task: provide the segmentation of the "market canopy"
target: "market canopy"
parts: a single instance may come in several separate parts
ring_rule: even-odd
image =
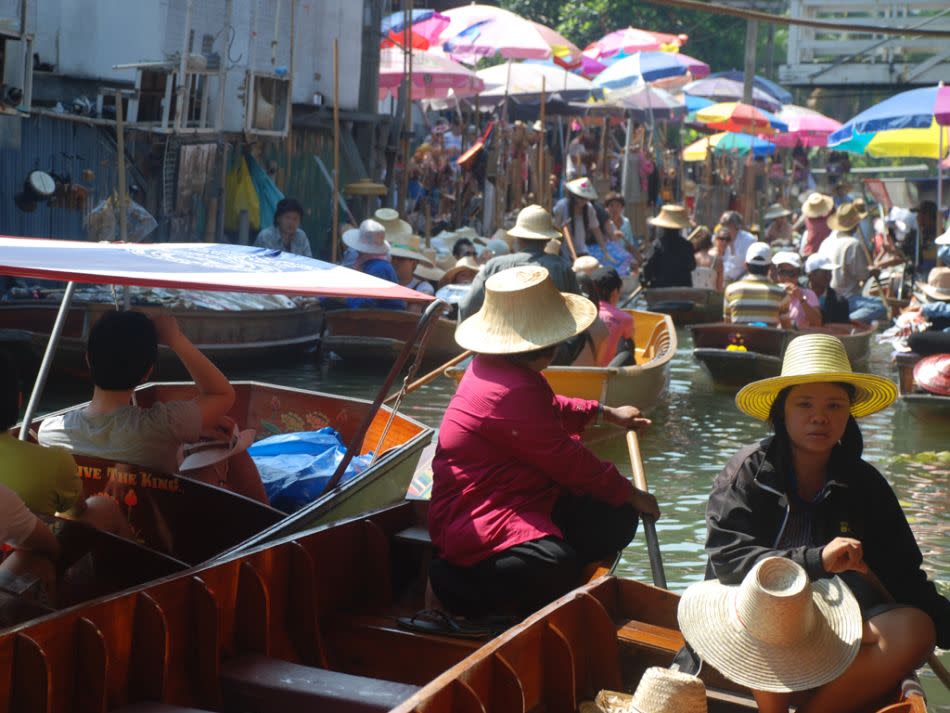
[[[772,134],[788,130],[788,125],[781,121],[774,115],[756,107],[740,102],[724,102],[711,105],[696,112],[695,118],[697,122],[719,131],[738,132],[752,134]]]
[[[798,144],[807,147],[822,147],[827,145],[829,135],[842,127],[841,123],[816,111],[807,108],[787,103],[777,115],[780,121],[784,122],[789,126],[787,131],[770,138],[776,145],[783,147],[792,147]]]
[[[722,77],[715,77],[709,76],[690,83],[684,86],[682,91],[688,94],[714,100],[719,102],[742,101],[744,94],[744,87],[742,82]],[[752,104],[765,110],[775,112],[781,108],[781,102],[770,94],[757,87],[753,86],[752,91]]]
[[[681,77],[691,73],[695,76],[702,76],[709,72],[709,66],[688,56],[677,53],[652,51],[650,52],[639,52],[616,61],[611,64],[594,79],[595,85],[614,90],[625,88],[672,77]]]
[[[783,104],[790,104],[793,100],[791,93],[783,87],[775,82],[759,75],[754,75],[753,80],[753,87],[758,88],[776,99]],[[710,79],[722,78],[744,83],[745,73],[740,70],[731,70],[727,71],[713,73],[709,75]]]
[[[136,286],[334,297],[358,297],[431,302],[432,297],[358,271],[318,260],[284,252],[247,246],[207,243],[99,243],[0,236],[0,273],[11,276],[94,284],[132,285]]]
[[[540,96],[542,89],[549,95],[557,94],[566,101],[586,100],[596,88],[591,81],[557,66],[534,63],[518,63],[510,62],[480,70],[475,74],[484,83],[486,88],[481,94],[482,98],[499,98],[505,96]]]
[[[410,47],[417,49],[426,50],[437,44],[438,38],[450,23],[449,18],[432,10],[426,9],[413,9],[410,16]],[[383,38],[381,45],[383,49],[394,46],[403,46],[405,42],[405,12],[397,11],[384,18],[381,24],[381,34]]]
[[[950,88],[941,84],[933,87],[926,87],[902,92],[883,101],[856,115],[828,138],[828,146],[835,147],[850,141],[857,135],[899,129],[928,129],[933,122],[943,125],[950,125]]]
[[[835,149],[866,155],[876,158],[914,158],[939,159],[947,156],[950,149],[950,133],[946,127],[940,127],[934,119],[928,128],[908,128],[862,133],[855,133],[848,139],[835,145]],[[941,147],[941,132],[943,136]]]
[[[441,54],[412,50],[412,100],[448,98],[450,89],[456,97],[470,96],[478,93],[484,89],[484,82],[471,70]],[[404,78],[404,52],[400,47],[381,50],[380,59],[379,94],[381,99],[388,95],[397,93]]]
[[[742,156],[752,151],[754,156],[765,156],[773,154],[776,149],[775,145],[766,140],[746,134],[724,132],[703,138],[691,144],[683,149],[682,157],[685,162],[696,162],[706,160],[710,152],[717,153],[731,153]]]
[[[677,35],[640,29],[632,26],[609,33],[600,39],[588,45],[583,52],[585,56],[602,62],[608,58],[630,55],[636,52],[672,49],[677,49],[688,40],[686,35]]]

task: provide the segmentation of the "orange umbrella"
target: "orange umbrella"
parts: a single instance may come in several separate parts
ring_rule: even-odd
[[[772,134],[788,130],[788,126],[770,113],[751,105],[740,102],[721,102],[699,110],[696,114],[696,121],[716,130],[752,134]]]

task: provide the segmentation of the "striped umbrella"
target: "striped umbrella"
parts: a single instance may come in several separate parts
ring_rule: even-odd
[[[713,77],[709,76],[690,83],[683,87],[683,91],[688,94],[706,98],[721,102],[741,101],[743,97],[744,83],[723,77]],[[759,88],[753,85],[752,94],[752,105],[773,112],[780,110],[782,103],[776,98]]]
[[[675,35],[650,31],[632,27],[628,27],[610,33],[587,46],[584,51],[585,55],[591,58],[602,62],[606,59],[617,56],[631,55],[637,52],[659,50],[667,48],[679,49],[687,40],[687,35]]]
[[[808,147],[822,147],[827,145],[829,135],[842,127],[841,123],[820,113],[807,108],[786,103],[777,115],[778,119],[788,125],[788,130],[769,139],[781,147],[792,147],[798,144]]]
[[[710,151],[714,153],[733,153],[739,155],[744,155],[752,151],[754,156],[765,156],[773,154],[777,148],[774,144],[766,140],[746,134],[724,132],[700,139],[683,149],[683,161],[688,162],[696,162],[706,160]]]
[[[696,112],[696,121],[716,130],[754,134],[773,134],[789,130],[789,126],[770,113],[756,107],[740,102],[724,102],[709,106]]]

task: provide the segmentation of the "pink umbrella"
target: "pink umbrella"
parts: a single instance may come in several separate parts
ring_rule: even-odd
[[[412,99],[445,99],[451,89],[457,97],[471,96],[484,90],[484,82],[472,71],[441,54],[413,50],[412,55]],[[396,93],[404,77],[403,68],[403,60],[404,52],[400,47],[381,50],[379,86],[380,98]]]
[[[778,118],[788,125],[788,131],[768,138],[780,147],[792,147],[799,143],[806,147],[822,147],[827,146],[829,135],[842,127],[841,123],[820,113],[804,107],[789,104],[784,106],[777,114]]]
[[[554,58],[557,63],[570,67],[578,65],[580,49],[554,30],[498,7],[472,4],[445,11],[444,15],[450,18],[450,23],[440,36],[444,51],[457,61],[473,64],[481,57],[498,55],[510,59],[543,59]]]
[[[641,51],[651,51],[660,50],[665,45],[680,48],[687,40],[687,35],[675,35],[650,31],[632,27],[628,27],[608,34],[587,46],[583,52],[587,56],[600,61],[618,55],[628,55]]]

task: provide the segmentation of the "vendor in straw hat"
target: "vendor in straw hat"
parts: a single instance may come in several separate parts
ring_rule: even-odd
[[[857,599],[864,622],[864,638],[855,660],[845,669],[834,668],[833,681],[813,669],[822,647],[811,647],[814,657],[786,660],[793,648],[782,648],[782,637],[763,637],[754,657],[741,655],[743,669],[813,671],[802,685],[782,687],[765,679],[742,682],[772,693],[756,692],[761,711],[788,711],[789,700],[784,691],[815,687],[799,711],[853,711],[880,697],[926,657],[936,640],[941,647],[950,647],[950,601],[941,596],[921,568],[922,555],[894,492],[878,470],[862,458],[863,440],[856,420],[888,407],[897,397],[896,385],[881,376],[853,372],[841,340],[826,334],[807,334],[793,339],[785,352],[781,375],[749,384],[738,393],[735,404],[747,415],[770,423],[774,435],[737,452],[716,479],[707,507],[707,575],[726,585],[738,585],[757,571],[756,565],[776,556],[793,560],[821,592],[820,580],[838,574]],[[761,569],[756,581],[774,596],[800,575],[786,572],[773,585]],[[726,675],[738,681],[739,669],[694,643],[695,647]],[[722,634],[736,623],[732,617],[718,617],[710,611],[703,624]],[[782,619],[777,607],[742,622],[749,635],[761,625],[759,618]],[[683,630],[692,643],[688,625]]]
[[[430,582],[435,595],[450,613],[470,616],[489,614],[526,615],[576,586],[584,566],[612,556],[632,540],[640,512],[658,516],[656,498],[638,489],[609,462],[598,459],[577,437],[595,419],[638,430],[650,425],[633,406],[611,408],[593,401],[556,396],[540,372],[549,365],[559,344],[585,330],[596,318],[596,307],[584,297],[559,292],[547,270],[534,264],[497,272],[487,282],[483,308],[458,326],[455,337],[459,345],[476,353],[444,415],[433,463],[433,485],[428,528],[438,553],[430,568]]]
[[[390,244],[385,237],[386,233],[384,225],[375,220],[369,219],[362,222],[358,229],[351,229],[344,232],[342,238],[343,243],[358,253],[352,268],[379,278],[398,284],[399,279],[390,260]],[[371,298],[347,298],[346,303],[349,308],[374,308],[406,310],[405,300],[387,300]]]
[[[866,246],[855,234],[862,217],[859,209],[850,203],[840,206],[827,222],[834,232],[821,243],[818,253],[825,256],[836,266],[833,270],[831,286],[849,302],[851,320],[868,322],[885,318],[888,310],[879,298],[865,297],[862,293],[862,284],[872,276],[878,274],[878,269],[871,266],[869,252]]]
[[[556,226],[560,229],[568,226],[575,250],[578,256],[588,254],[588,245],[598,245],[605,260],[608,255],[606,242],[593,202],[598,199],[598,195],[590,179],[584,176],[568,182],[565,186],[567,194],[555,204],[552,212]],[[569,254],[568,247],[564,246],[565,255]]]
[[[558,290],[579,295],[579,288],[570,261],[555,252],[551,253],[544,250],[549,242],[560,238],[561,234],[554,224],[551,214],[540,205],[529,205],[518,213],[515,226],[506,233],[514,241],[512,254],[493,257],[487,262],[472,283],[472,288],[460,303],[460,318],[469,317],[481,308],[485,294],[485,281],[495,274],[515,266],[540,265],[547,269]]]
[[[692,287],[692,272],[696,265],[692,244],[682,234],[683,230],[689,226],[689,219],[685,208],[677,205],[666,205],[662,207],[659,215],[648,219],[649,223],[658,229],[658,235],[654,243],[652,254],[643,267],[641,279],[647,287]]]
[[[830,234],[831,230],[828,224],[828,218],[835,208],[833,199],[829,196],[814,191],[806,199],[802,205],[802,216],[805,222],[805,230],[802,236],[801,252],[804,258],[816,253],[823,242]]]

